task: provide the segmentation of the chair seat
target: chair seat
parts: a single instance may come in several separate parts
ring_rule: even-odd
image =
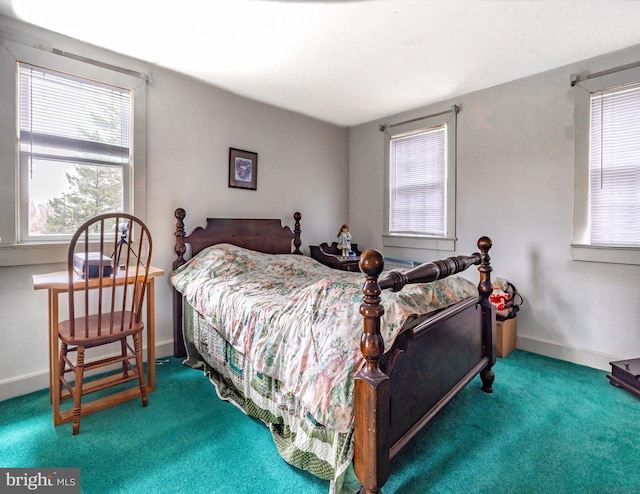
[[[67,320],[60,323],[58,332],[61,340],[66,343],[74,345],[80,345],[86,347],[101,345],[120,340],[143,330],[144,326],[143,322],[136,322],[131,320],[133,315],[128,311],[123,312],[114,312],[112,321],[112,313],[105,313],[101,315],[90,315],[88,319],[88,325],[89,329],[88,334],[85,334],[85,322],[88,318],[82,317],[75,319],[75,336],[72,337],[70,333],[71,321]],[[122,330],[120,328],[124,318],[124,326]]]

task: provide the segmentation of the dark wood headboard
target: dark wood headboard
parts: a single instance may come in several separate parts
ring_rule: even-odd
[[[301,247],[301,231],[300,227],[301,213],[297,212],[293,215],[295,222],[293,231],[287,226],[283,226],[280,219],[224,218],[207,218],[205,227],[196,227],[189,235],[185,234],[184,220],[187,212],[182,208],[177,208],[174,214],[177,219],[175,233],[175,248],[176,258],[173,264],[173,270],[186,263],[184,256],[187,250],[187,243],[191,248],[191,255],[195,256],[206,247],[221,243],[228,243],[256,251],[273,254],[281,254],[290,253],[302,255]],[[182,334],[182,303],[181,294],[174,289],[174,356],[181,357],[186,355]]]

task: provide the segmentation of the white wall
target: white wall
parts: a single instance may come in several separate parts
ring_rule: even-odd
[[[348,215],[348,130],[244,98],[157,67],[148,67],[153,73],[153,81],[147,91],[147,113],[146,220],[154,240],[154,264],[164,269],[168,275],[156,282],[156,338],[158,356],[172,353],[172,299],[168,276],[174,257],[174,208],[183,207],[188,214],[185,221],[188,230],[204,224],[206,217],[240,217],[279,218],[293,228],[293,212],[301,211],[303,248],[308,252],[308,245],[330,240]],[[0,391],[0,400],[48,386],[47,292],[33,290],[31,280],[33,274],[65,269],[61,264],[0,267]],[[141,64],[41,30],[0,17],[0,33],[12,33],[13,39],[41,39],[43,46],[51,46],[105,62],[127,66]],[[228,156],[230,146],[258,153],[258,191],[228,188]],[[16,167],[13,151],[0,154],[0,167]],[[0,121],[15,118],[0,107]]]
[[[491,236],[494,246],[491,252],[494,274],[512,280],[527,300],[518,317],[518,348],[603,369],[610,369],[609,361],[640,356],[640,266],[594,263],[572,261],[570,249],[573,211],[574,121],[573,94],[582,89],[569,87],[572,73],[595,72],[637,61],[638,48],[634,48],[463,96],[459,98],[354,127],[350,131],[350,189],[349,218],[352,234],[361,246],[378,248],[388,255],[427,261],[449,256],[451,252],[421,251],[406,249],[382,249],[383,206],[381,197],[383,176],[383,136],[377,126],[440,112],[455,104],[462,108],[458,116],[457,221],[457,253],[466,254],[477,251],[476,241],[481,234]],[[472,268],[467,277],[477,281],[477,272]]]

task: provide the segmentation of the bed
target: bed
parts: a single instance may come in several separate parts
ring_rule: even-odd
[[[184,208],[176,209],[175,260],[171,279],[174,286],[174,355],[185,358],[185,364],[204,371],[216,388],[217,394],[268,425],[281,457],[289,463],[330,481],[330,492],[380,492],[389,475],[389,462],[473,377],[480,375],[483,391],[491,393],[493,383],[495,311],[488,298],[492,290],[490,256],[491,240],[485,236],[478,240],[479,253],[426,263],[409,270],[384,271],[383,254],[371,249],[362,252],[359,273],[335,270],[301,254],[301,213],[295,213],[293,231],[278,219],[212,218],[186,235]],[[477,286],[456,274],[476,264],[481,278]]]

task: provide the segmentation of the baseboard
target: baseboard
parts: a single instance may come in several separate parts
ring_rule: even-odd
[[[593,351],[580,348],[562,345],[549,341],[541,340],[525,336],[517,335],[517,346],[518,349],[573,363],[606,371],[611,371],[610,362],[623,359],[622,357]]]
[[[0,401],[2,401],[19,396],[50,387],[49,386],[49,370],[48,369],[27,375],[18,376],[13,378],[0,381]],[[173,340],[169,340],[156,345],[156,359],[173,355]],[[146,358],[146,347],[142,353]]]
[[[517,335],[517,348],[526,351],[606,371],[611,370],[610,362],[624,359],[623,357],[596,352],[579,348],[562,345],[553,342]],[[48,370],[0,381],[0,401],[19,396],[43,389],[48,388],[49,384],[49,375]],[[156,345],[156,358],[173,356],[173,340],[169,340]]]

